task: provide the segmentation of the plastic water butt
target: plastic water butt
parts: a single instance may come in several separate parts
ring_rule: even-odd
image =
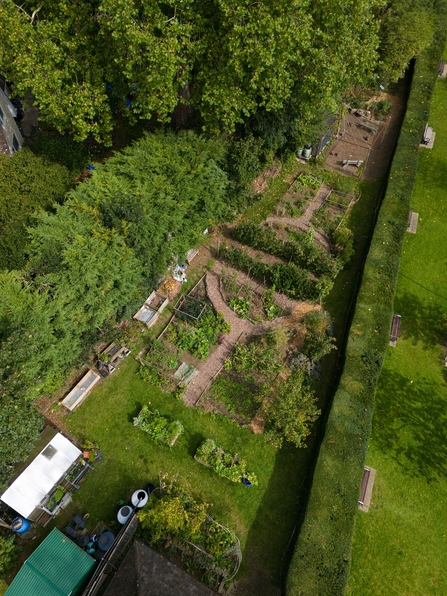
[[[29,521],[21,517],[16,517],[13,521],[11,525],[11,530],[16,533],[23,534],[30,530],[31,525]]]
[[[303,154],[303,158],[306,159],[310,159],[312,150],[312,148],[310,145],[306,145],[304,148]]]

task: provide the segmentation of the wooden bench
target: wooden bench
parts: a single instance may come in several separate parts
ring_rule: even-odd
[[[361,485],[360,494],[358,505],[359,509],[365,512],[368,512],[370,506],[373,487],[375,479],[376,470],[365,466]]]
[[[438,72],[438,77],[443,77],[446,63],[445,59],[441,59],[439,63]]]
[[[363,160],[343,160],[343,168],[350,166],[360,167],[363,163]]]
[[[390,336],[390,340],[389,345],[393,347],[395,347],[398,339],[400,328],[401,320],[401,316],[399,315],[393,315],[391,330]]]
[[[427,145],[429,144],[432,138],[433,134],[433,128],[431,127],[427,124],[424,130],[423,136],[421,142],[422,144]]]

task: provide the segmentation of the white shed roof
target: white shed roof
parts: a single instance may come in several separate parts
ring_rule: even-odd
[[[58,432],[53,438],[33,461],[0,497],[2,501],[11,507],[25,518],[29,516],[51,490],[59,481],[63,475],[78,458],[81,452],[77,447]]]

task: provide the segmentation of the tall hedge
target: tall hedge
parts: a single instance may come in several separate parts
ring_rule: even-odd
[[[315,469],[308,505],[289,569],[286,588],[286,596],[335,596],[345,593],[350,567],[352,538],[364,465],[370,434],[376,386],[388,344],[402,243],[408,220],[410,203],[418,165],[418,146],[428,118],[429,104],[445,42],[446,11],[444,6],[439,10],[440,20],[439,33],[429,50],[417,60],[406,114],[392,165],[386,193],[378,218],[366,263],[347,346],[344,370],[335,396]]]

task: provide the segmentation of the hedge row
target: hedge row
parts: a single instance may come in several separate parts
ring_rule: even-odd
[[[328,277],[323,276],[319,279],[311,278],[306,270],[301,269],[292,263],[288,264],[280,262],[272,265],[266,264],[252,257],[245,251],[237,247],[233,247],[225,250],[222,256],[232,266],[243,271],[257,279],[268,283],[272,286],[279,292],[286,294],[289,298],[297,300],[307,300],[314,302],[325,296],[329,292],[332,287],[333,283]]]
[[[330,255],[324,248],[315,244],[312,232],[304,233],[298,233],[297,236],[301,240],[282,241],[271,227],[267,227],[251,222],[243,222],[232,230],[233,237],[240,242],[248,245],[254,248],[267,252],[292,263],[301,268],[306,269],[317,275],[327,275],[333,279],[337,276],[342,267],[341,263],[335,258]]]
[[[428,118],[428,108],[438,69],[438,62],[444,48],[446,20],[443,11],[441,19],[443,27],[430,48],[417,60],[406,115],[400,135],[386,191],[367,258],[354,316],[348,340],[344,370],[332,406],[316,466],[307,509],[289,569],[286,590],[287,596],[332,596],[344,594],[350,569],[352,538],[361,482],[371,427],[376,386],[389,339],[394,300],[402,243],[408,220],[410,203],[418,165],[418,146]]]

